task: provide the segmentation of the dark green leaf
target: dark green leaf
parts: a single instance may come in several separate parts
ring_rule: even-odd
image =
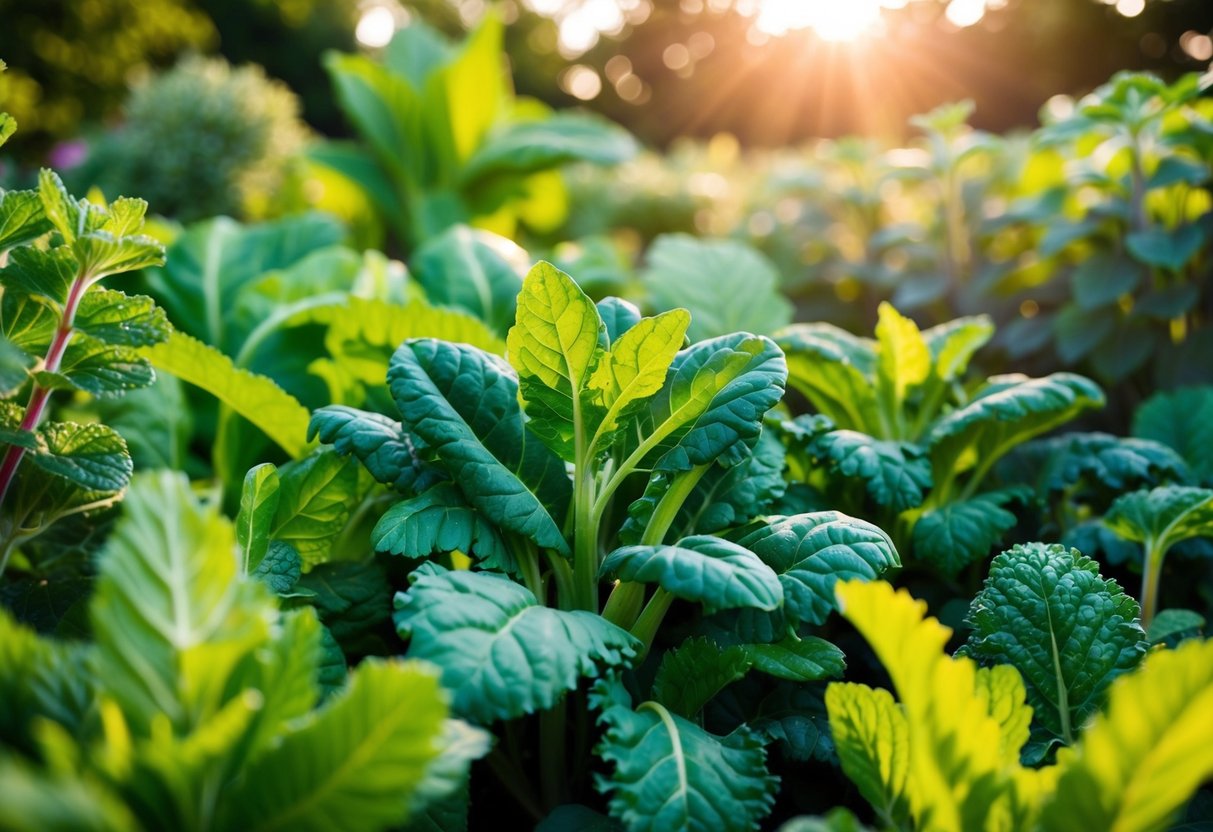
[[[727,686],[744,677],[751,664],[745,649],[739,646],[721,647],[706,638],[691,638],[664,655],[653,683],[653,697],[677,715],[693,720],[706,703]]]
[[[371,541],[376,551],[413,558],[427,558],[433,555],[459,551],[474,558],[485,568],[517,573],[518,564],[493,525],[466,503],[461,493],[451,483],[440,483],[413,498],[397,503],[385,512],[372,532]]]
[[[1133,434],[1138,437],[1155,440],[1171,447],[1183,457],[1198,482],[1213,484],[1213,455],[1208,450],[1213,447],[1213,387],[1192,387],[1156,393],[1137,409],[1133,419]]]
[[[343,455],[352,454],[362,463],[376,480],[405,494],[411,494],[424,490],[443,478],[443,473],[421,458],[419,442],[405,432],[400,423],[380,414],[337,405],[316,409],[309,424],[308,439],[318,437],[321,442],[333,445],[336,452]]]
[[[898,512],[920,505],[925,492],[932,487],[932,475],[930,461],[922,449],[909,443],[878,440],[856,431],[842,430],[827,433],[819,437],[814,444],[815,453],[829,461],[831,469],[845,477],[857,477],[863,480],[866,490],[876,503]]]
[[[990,550],[1001,542],[1003,535],[1017,524],[1016,516],[1004,507],[1006,503],[1024,496],[1020,490],[1011,489],[979,495],[970,499],[951,503],[924,513],[913,527],[912,542],[915,557],[933,564],[949,576],[955,575],[966,566],[987,556]]]

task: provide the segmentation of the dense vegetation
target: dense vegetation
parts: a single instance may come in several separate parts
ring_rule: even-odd
[[[659,158],[617,126],[516,96],[504,68],[501,22],[491,16],[461,44],[415,24],[374,57],[331,52],[323,62],[356,140],[315,141],[297,123],[289,92],[251,72],[193,60],[135,93],[128,123],[96,145],[105,165],[38,173],[0,196],[0,829],[476,829],[494,825],[637,830],[1155,830],[1213,824],[1213,649],[1203,635],[1213,607],[1213,326],[1213,109],[1194,76],[1172,83],[1122,73],[1027,136],[994,137],[971,129],[965,104],[920,116],[913,148],[844,141],[742,158],[724,140]],[[197,181],[171,173],[218,157]],[[240,104],[268,94],[273,108],[253,114]]]

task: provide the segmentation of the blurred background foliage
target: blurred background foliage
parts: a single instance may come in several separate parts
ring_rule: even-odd
[[[1205,0],[854,0],[847,5],[859,38],[841,43],[854,32],[814,24],[813,0],[798,4],[804,9],[772,16],[753,0],[416,0],[0,0],[5,36],[0,50],[9,65],[0,96],[22,127],[10,151],[28,160],[40,159],[57,141],[76,136],[83,124],[118,121],[128,89],[151,69],[165,69],[186,52],[218,53],[235,64],[255,62],[300,95],[303,116],[315,129],[332,136],[345,130],[320,61],[324,50],[383,44],[382,25],[418,16],[452,37],[462,35],[493,4],[508,24],[506,42],[518,93],[559,107],[582,102],[621,123],[649,145],[664,146],[677,137],[732,133],[745,145],[777,146],[814,137],[859,133],[889,138],[904,136],[908,117],[948,101],[970,99],[976,103],[975,126],[992,131],[1033,125],[1039,106],[1055,93],[1085,93],[1120,69],[1145,69],[1169,79],[1209,64],[1213,6]],[[794,37],[775,36],[788,26],[805,28]]]

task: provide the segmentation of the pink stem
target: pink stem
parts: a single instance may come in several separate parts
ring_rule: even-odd
[[[73,333],[74,317],[88,284],[83,277],[78,277],[71,286],[60,323],[48,349],[44,363],[44,371],[53,373],[58,371],[64,353]],[[42,420],[52,390],[35,384],[20,427],[21,431],[34,431]],[[17,445],[10,445],[0,466],[0,506],[3,503],[26,449]]]

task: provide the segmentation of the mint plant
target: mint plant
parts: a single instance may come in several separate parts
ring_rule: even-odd
[[[684,346],[690,316],[681,308],[648,318],[615,298],[595,305],[570,277],[542,261],[524,278],[507,344],[508,361],[470,345],[425,338],[406,339],[394,355],[386,377],[397,412],[389,416],[336,405],[315,411],[311,430],[321,441],[358,458],[372,475],[404,498],[385,512],[371,535],[375,550],[415,561],[410,587],[396,596],[395,627],[408,642],[407,656],[436,663],[455,695],[455,712],[512,735],[511,723],[539,711],[539,789],[528,779],[526,763],[505,743],[490,754],[490,763],[515,797],[537,817],[575,796],[584,769],[567,767],[588,757],[588,713],[572,694],[583,677],[606,676],[591,699],[611,728],[599,754],[619,765],[600,787],[613,793],[612,813],[629,823],[669,799],[677,822],[746,830],[770,807],[761,737],[744,725],[727,739],[703,730],[700,711],[724,683],[689,700],[676,686],[639,684],[621,673],[650,653],[665,654],[664,623],[677,601],[700,616],[743,615],[749,624],[742,635],[712,637],[732,659],[732,676],[753,670],[802,682],[840,673],[841,652],[806,632],[835,609],[832,587],[841,577],[873,578],[900,562],[889,537],[873,525],[830,511],[783,516],[770,513],[781,487],[745,488],[746,471],[780,471],[781,446],[764,439],[763,416],[782,398],[787,370],[782,353],[770,339],[739,332]],[[642,739],[635,732],[658,716],[663,733],[651,749],[677,755],[695,747],[722,754],[718,779],[686,781],[665,766],[643,788],[632,782],[626,749]],[[622,501],[644,478],[644,494],[624,513]]]
[[[71,197],[56,174],[43,169],[36,190],[6,192],[0,201],[0,256],[6,263],[0,273],[4,291],[0,309],[0,331],[4,353],[3,394],[9,399],[28,389],[24,407],[6,401],[0,408],[3,450],[0,474],[0,574],[4,571],[15,549],[35,539],[63,517],[102,510],[121,497],[133,468],[125,443],[113,429],[102,424],[46,421],[51,398],[56,391],[76,391],[105,399],[153,383],[152,366],[137,350],[164,340],[170,331],[164,314],[149,297],[127,295],[100,285],[105,278],[163,262],[164,249],[159,242],[140,234],[147,206],[142,200],[123,198],[103,206]]]

